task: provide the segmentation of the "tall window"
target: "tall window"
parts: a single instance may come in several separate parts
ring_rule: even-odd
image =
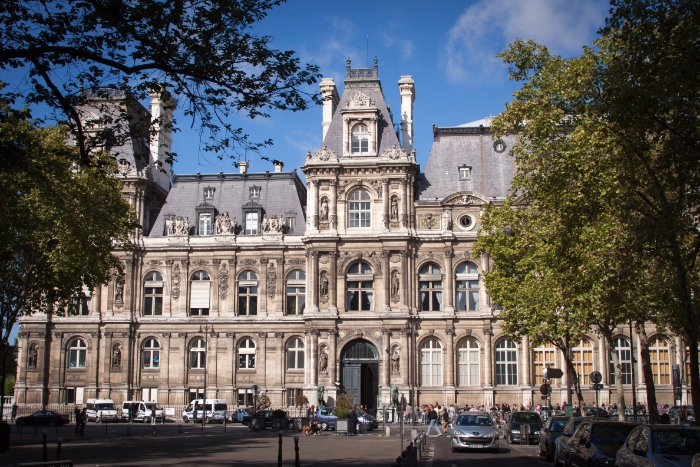
[[[305,273],[299,270],[290,272],[287,277],[286,294],[287,303],[286,305],[287,315],[294,315],[303,314],[305,303],[305,288],[306,278]]]
[[[302,389],[298,388],[294,389],[287,389],[286,392],[287,396],[286,398],[288,407],[296,406],[296,397],[302,395],[303,393]]]
[[[420,311],[440,311],[442,308],[442,272],[439,266],[434,263],[428,263],[421,268],[419,272],[420,304]]]
[[[251,388],[243,389],[238,389],[238,396],[237,403],[239,407],[248,407],[253,405],[254,400],[253,393]]]
[[[294,338],[289,344],[287,348],[287,368],[291,370],[296,369],[304,369],[304,350],[305,346],[303,341],[299,338]]]
[[[240,344],[238,349],[239,359],[239,369],[255,369],[255,357],[256,349],[254,341],[251,339],[244,339]]]
[[[211,235],[212,231],[212,217],[210,213],[203,213],[199,215],[199,229],[198,231],[200,236],[206,236]]]
[[[205,316],[209,315],[210,301],[210,277],[205,271],[198,271],[193,274],[190,286],[190,312],[191,316]]]
[[[590,374],[593,370],[593,364],[594,358],[593,354],[594,348],[592,343],[590,340],[583,338],[572,350],[572,361],[574,369],[579,375],[579,384],[587,386],[590,384]]]
[[[190,347],[189,353],[190,361],[190,369],[205,369],[206,352],[205,343],[204,339],[199,338],[193,341]]]
[[[250,235],[254,235],[258,234],[258,212],[247,212],[245,216],[245,234]]]
[[[655,384],[670,384],[670,370],[669,347],[666,341],[659,337],[651,339],[649,347],[651,364]]]
[[[360,123],[355,125],[352,129],[352,133],[351,152],[355,154],[369,153],[369,134],[368,127],[364,124]]]
[[[368,192],[363,189],[359,189],[352,192],[348,197],[349,207],[349,214],[348,216],[350,228],[371,227],[371,198]]]
[[[357,262],[348,268],[347,279],[347,311],[373,311],[373,272],[370,266],[365,262]]]
[[[148,369],[154,369],[159,368],[159,355],[160,351],[159,344],[155,339],[149,339],[145,341],[143,348],[143,368]]]
[[[496,385],[518,385],[518,377],[517,348],[516,343],[508,339],[504,339],[497,344],[495,352],[496,370]]]
[[[144,299],[143,316],[158,316],[162,315],[163,297],[163,278],[161,274],[157,272],[151,272],[146,275],[144,283]]]
[[[618,359],[621,366],[622,376],[622,384],[632,384],[631,367],[631,353],[630,342],[625,338],[619,337],[614,339],[614,346],[617,353]],[[612,357],[610,360],[610,384],[612,385],[616,384],[615,373],[615,368],[613,364]]]
[[[421,386],[442,386],[442,362],[442,349],[440,341],[436,338],[427,338],[421,345],[420,351],[421,365]]]
[[[87,346],[86,342],[81,339],[76,339],[72,341],[69,347],[69,368],[86,368]]]
[[[685,381],[691,381],[691,375],[690,370],[691,372],[690,361],[690,346],[686,346],[685,349]],[[700,358],[700,341],[697,346],[697,350]]]
[[[456,301],[457,311],[479,311],[479,289],[478,268],[473,262],[466,262],[458,265],[456,272]]]
[[[555,356],[555,348],[553,344],[549,343],[545,343],[539,347],[533,349],[534,376],[535,384],[540,385],[544,383],[543,376],[544,368],[556,367]]]
[[[239,275],[238,297],[239,309],[238,313],[242,316],[248,315],[249,316],[257,315],[257,307],[258,277],[253,271],[245,271]]]
[[[468,338],[461,341],[458,346],[458,380],[460,386],[478,386],[480,383],[480,352],[478,342],[472,338]]]

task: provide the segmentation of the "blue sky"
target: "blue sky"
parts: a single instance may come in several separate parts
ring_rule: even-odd
[[[341,93],[347,57],[351,58],[353,67],[365,67],[377,55],[384,94],[391,103],[395,118],[399,116],[400,104],[397,82],[401,75],[412,75],[415,81],[416,97],[414,114],[415,142],[419,162],[424,167],[432,142],[431,125],[453,126],[500,113],[518,85],[508,81],[506,67],[494,56],[516,38],[533,39],[548,46],[555,53],[567,56],[580,55],[583,45],[590,45],[610,8],[606,0],[489,0],[467,1],[378,1],[354,0],[350,2],[306,0],[290,0],[273,10],[257,29],[260,33],[274,36],[274,48],[295,50],[302,61],[318,65],[323,76],[333,77]],[[285,170],[303,165],[305,152],[318,150],[322,144],[321,107],[314,107],[302,113],[276,112],[268,119],[236,118],[233,123],[244,128],[254,140],[274,139],[274,146],[261,150],[262,156],[285,161]],[[196,134],[183,131],[174,136],[174,149],[180,155],[174,169],[178,173],[237,171],[230,162],[199,151]],[[274,170],[270,163],[248,153],[252,171]],[[179,127],[189,126],[184,116],[179,118]]]

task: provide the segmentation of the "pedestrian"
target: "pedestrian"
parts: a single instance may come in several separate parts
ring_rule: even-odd
[[[80,436],[84,436],[84,430],[87,423],[87,414],[85,406],[80,413]]]
[[[451,404],[449,410],[448,408],[450,422],[453,422],[455,418],[456,412],[456,410],[453,404]]]
[[[434,406],[430,405],[428,410],[428,414],[429,424],[428,428],[426,431],[426,435],[429,435],[432,427],[434,427],[438,433],[438,436],[443,436],[443,433],[438,423],[437,422],[438,418],[438,414],[435,410]]]
[[[447,409],[443,406],[442,410],[441,411],[441,415],[442,427],[445,433],[447,436],[447,432],[449,423],[449,415]]]
[[[18,409],[18,406],[16,402],[14,402],[11,409],[11,421],[14,422],[16,418]]]
[[[80,407],[76,405],[74,408],[75,431],[76,436],[77,435],[79,434],[80,426],[80,413],[81,415]]]
[[[312,421],[315,419],[315,407],[316,406],[312,405],[308,408],[307,415],[307,416],[311,422]]]

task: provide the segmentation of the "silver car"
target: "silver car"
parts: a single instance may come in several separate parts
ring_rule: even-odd
[[[619,467],[691,467],[693,455],[700,453],[700,428],[663,425],[647,425],[635,428],[629,435],[626,442],[617,452],[615,465]]]
[[[464,412],[459,414],[453,424],[451,436],[452,442],[452,451],[471,449],[480,450],[491,450],[495,452],[499,452],[499,436],[497,428],[489,414],[478,412]]]

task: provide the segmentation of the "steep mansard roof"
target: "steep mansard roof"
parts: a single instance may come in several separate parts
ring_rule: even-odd
[[[171,215],[187,217],[193,227],[196,223],[196,207],[204,202],[203,194],[205,186],[215,188],[213,199],[207,202],[214,206],[217,214],[228,211],[232,217],[236,217],[238,226],[243,224],[242,207],[250,201],[249,188],[255,186],[260,187],[260,195],[257,203],[262,206],[263,214],[272,215],[284,215],[287,211],[296,212],[296,223],[294,235],[304,235],[305,228],[306,189],[295,170],[290,172],[266,173],[191,175],[173,175],[173,185],[149,235],[152,237],[165,236],[165,217]]]

